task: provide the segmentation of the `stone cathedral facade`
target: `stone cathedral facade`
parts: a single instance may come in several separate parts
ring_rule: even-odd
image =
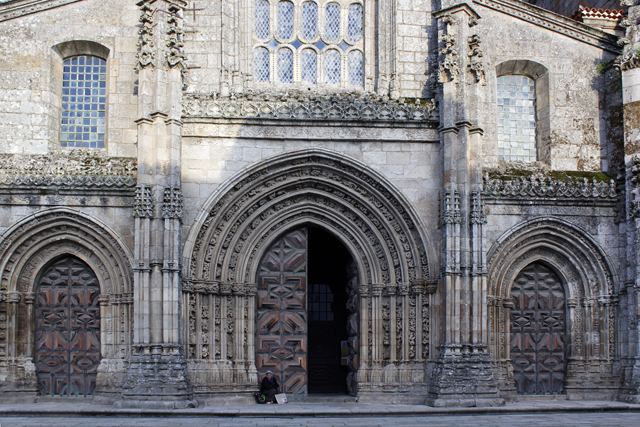
[[[0,402],[32,402],[44,397],[93,397],[93,402],[128,407],[179,407],[250,400],[265,372],[271,369],[292,398],[322,393],[352,394],[360,400],[451,406],[500,405],[532,394],[572,399],[615,399],[638,403],[640,388],[639,306],[640,284],[640,10],[633,0],[582,5],[572,1],[440,0],[2,0],[0,10]]]

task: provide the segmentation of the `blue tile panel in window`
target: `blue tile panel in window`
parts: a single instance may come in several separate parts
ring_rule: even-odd
[[[255,82],[269,82],[270,78],[270,70],[269,51],[263,47],[259,47],[255,49],[254,55],[255,77]]]
[[[348,37],[350,42],[355,43],[361,40],[363,36],[363,9],[362,5],[358,4],[353,4],[349,6],[348,15]]]
[[[525,76],[509,75],[497,78],[498,140],[498,155],[500,160],[533,162],[537,160],[536,139],[535,81]]]
[[[316,84],[317,80],[317,53],[312,49],[303,49],[301,56],[301,79],[303,84]]]
[[[292,37],[293,33],[293,13],[294,7],[292,2],[286,1],[280,1],[278,4],[278,37],[283,40],[288,40]]]
[[[338,40],[340,32],[340,6],[335,3],[331,3],[326,6],[325,23],[325,32],[324,36],[327,41],[334,42]]]
[[[105,139],[106,107],[106,61],[100,58],[89,56],[75,56],[64,61],[63,66],[62,110],[60,142],[62,147],[104,148]]]
[[[269,36],[270,28],[270,24],[269,3],[265,0],[257,0],[255,3],[255,17],[254,15],[255,23],[255,34],[257,38],[261,39],[265,39]]]
[[[324,60],[325,64],[325,84],[339,84],[341,75],[340,62],[340,53],[336,50],[331,49],[326,52]]]
[[[287,48],[281,48],[278,52],[278,77],[280,83],[293,83],[293,54],[291,50]]]
[[[317,34],[318,7],[316,3],[311,1],[303,3],[302,9],[301,32],[303,40],[310,41],[316,38]]]
[[[362,51],[354,50],[349,53],[348,58],[349,80],[349,85],[354,85],[359,86],[363,85],[364,72],[363,61],[363,56]]]

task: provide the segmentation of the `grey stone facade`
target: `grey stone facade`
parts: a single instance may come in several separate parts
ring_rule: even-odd
[[[526,266],[540,262],[552,269],[564,286],[567,324],[563,394],[572,399],[619,399],[637,403],[640,390],[639,278],[640,176],[640,84],[636,6],[629,3],[628,17],[611,25],[627,29],[624,38],[517,0],[433,1],[353,1],[364,5],[364,77],[362,86],[254,82],[253,69],[253,1],[111,0],[10,0],[0,4],[0,402],[38,399],[34,315],[39,277],[52,260],[69,253],[89,265],[100,282],[100,359],[94,401],[126,407],[186,407],[236,397],[249,400],[260,378],[256,365],[256,276],[262,255],[277,237],[297,226],[310,224],[335,234],[353,256],[356,276],[351,284],[353,349],[349,390],[363,401],[407,402],[443,406],[499,405],[519,398],[515,387],[510,337],[513,283]],[[86,54],[106,60],[106,136],[104,148],[65,148],[60,145],[64,59]],[[519,74],[534,79],[537,162],[504,161],[499,151],[497,78]],[[545,2],[539,5],[565,15],[573,2]]]

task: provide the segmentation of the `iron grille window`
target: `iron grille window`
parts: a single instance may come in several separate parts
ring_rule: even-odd
[[[314,85],[320,82],[331,85],[352,86],[364,86],[364,14],[363,4],[357,0],[257,0],[254,3],[254,80],[258,83],[269,83]]]
[[[537,160],[536,140],[535,91],[535,81],[525,76],[517,75],[498,76],[497,83],[498,133],[498,154],[500,160],[533,162]]]
[[[105,138],[106,110],[106,61],[97,57],[84,55],[69,58],[64,61],[63,68],[62,113],[60,139],[62,147],[104,148]]]

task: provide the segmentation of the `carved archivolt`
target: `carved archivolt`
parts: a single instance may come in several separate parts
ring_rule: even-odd
[[[298,223],[316,223],[331,231],[341,239],[359,261],[358,271],[367,284],[407,282],[429,279],[429,267],[426,235],[417,215],[396,189],[382,177],[356,161],[327,151],[315,150],[289,153],[257,165],[222,187],[208,202],[208,208],[198,217],[185,246],[185,278],[190,281],[226,283],[252,283],[255,279],[255,270],[261,254],[280,233]]]
[[[539,249],[545,250],[547,260],[568,281],[575,281],[567,289],[569,297],[574,298],[611,296],[615,294],[615,276],[611,263],[605,253],[595,240],[585,231],[563,220],[551,218],[543,218],[525,222],[514,227],[497,240],[488,254],[489,294],[503,298],[509,298],[511,282],[523,267],[543,257]]]
[[[131,292],[132,286],[132,256],[124,243],[108,228],[87,215],[67,209],[53,209],[39,212],[26,218],[8,230],[0,241],[0,266],[2,274],[0,288],[1,292],[33,292],[37,275],[46,264],[59,255],[72,254],[80,258],[93,269],[100,281],[101,293],[110,295]]]

